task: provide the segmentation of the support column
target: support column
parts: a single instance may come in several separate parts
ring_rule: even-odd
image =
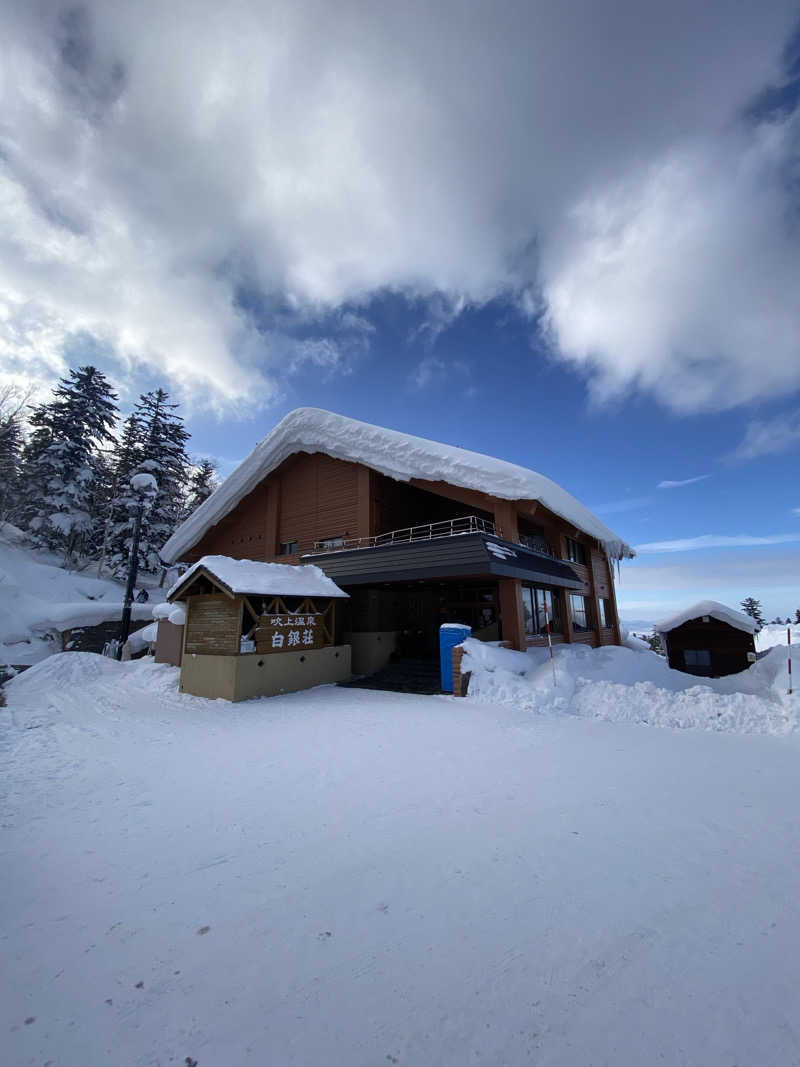
[[[371,469],[360,464],[357,470],[357,518],[358,528],[355,536],[362,538],[370,537],[373,532],[371,528],[371,512],[372,508],[371,495]]]
[[[496,499],[494,503],[494,521],[500,535],[504,540],[515,543],[519,543],[517,508],[516,502]]]
[[[522,594],[522,585],[520,579],[498,578],[499,608],[502,625],[502,634],[503,640],[509,642],[512,648],[518,651],[526,651]]]

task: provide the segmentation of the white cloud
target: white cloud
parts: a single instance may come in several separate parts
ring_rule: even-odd
[[[729,548],[774,545],[800,541],[800,533],[790,533],[761,536],[741,535],[732,536],[708,534],[687,538],[646,543],[635,546],[636,552],[641,554],[685,552],[701,549],[718,548]]]
[[[747,460],[761,456],[781,453],[800,445],[800,409],[766,419],[750,421],[747,426],[744,439],[734,451],[731,458]],[[800,354],[797,360],[800,364]]]
[[[333,314],[387,288],[428,303],[430,339],[466,307],[506,293],[533,316],[545,309],[558,354],[589,374],[597,397],[640,386],[680,411],[724,407],[798,386],[797,246],[789,233],[784,177],[799,139],[795,120],[743,124],[738,117],[754,92],[782,75],[778,56],[797,12],[791,0],[743,0],[734,14],[723,0],[642,7],[637,1],[512,6],[499,18],[495,3],[474,3],[466,20],[457,0],[375,7],[362,2],[171,0],[168,19],[162,3],[97,0],[82,6],[5,5],[0,12],[5,64],[0,80],[0,357],[11,374],[28,364],[44,378],[62,373],[64,338],[83,331],[101,340],[128,374],[159,369],[196,403],[236,410],[274,400],[299,358],[337,374],[369,343],[371,326],[361,315]],[[276,322],[251,314],[241,288],[288,308]],[[301,358],[294,325],[324,322]]]
[[[710,475],[706,474],[681,480],[663,480],[657,484],[657,488],[664,490],[679,488],[699,482],[708,479]]]

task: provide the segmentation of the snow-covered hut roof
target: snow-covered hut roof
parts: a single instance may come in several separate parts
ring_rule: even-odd
[[[231,594],[248,594],[268,596],[333,597],[347,597],[348,593],[343,592],[321,569],[312,565],[294,565],[241,560],[219,555],[209,555],[201,558],[180,577],[167,593],[167,600],[172,601],[188,588],[198,572],[203,571],[212,577],[214,581]]]
[[[161,550],[163,560],[174,563],[260,483],[259,482],[290,456],[298,452],[323,453],[334,458],[360,463],[401,482],[416,479],[444,482],[509,500],[534,500],[601,543],[610,558],[633,557],[633,549],[569,493],[544,475],[504,460],[373,425],[319,409],[301,407],[289,413],[218,488],[176,530]]]
[[[667,633],[691,620],[708,616],[726,623],[735,628],[753,634],[757,631],[758,623],[749,616],[713,600],[705,600],[694,604],[677,614],[659,623],[655,623],[654,629],[660,633]]]

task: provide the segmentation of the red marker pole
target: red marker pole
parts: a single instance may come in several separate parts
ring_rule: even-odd
[[[787,629],[787,642],[789,651],[788,660],[789,685],[788,694],[792,695],[792,672],[791,649],[791,628],[790,625]]]
[[[553,674],[554,688],[556,685],[556,675],[554,661],[554,656],[552,644],[548,609],[546,595],[543,599],[546,624],[546,630],[550,657]]]

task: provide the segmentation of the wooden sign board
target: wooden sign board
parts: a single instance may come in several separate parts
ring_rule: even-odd
[[[321,614],[288,614],[262,615],[255,631],[256,648],[259,654],[283,652],[307,651],[324,647],[326,640]]]

